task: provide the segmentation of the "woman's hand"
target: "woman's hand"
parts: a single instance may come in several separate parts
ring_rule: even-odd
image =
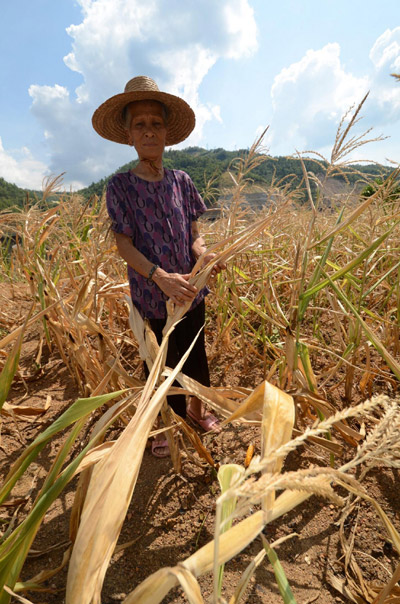
[[[193,240],[192,249],[193,255],[196,260],[204,253],[205,254],[202,260],[202,267],[209,263],[212,259],[216,257],[216,254],[212,253],[206,253],[206,245],[203,237],[200,235],[197,222],[195,220],[192,224],[192,236]],[[226,264],[222,262],[215,264],[211,273],[211,276],[214,277],[223,270],[226,269]]]
[[[226,268],[226,264],[222,262],[220,263],[216,263],[213,267],[211,274],[212,277],[214,277],[223,270],[227,269]],[[204,266],[209,263],[212,259],[216,257],[216,254],[212,253],[211,253],[204,255],[203,262],[203,266]]]
[[[182,306],[186,303],[194,299],[198,292],[197,288],[189,283],[190,274],[169,273],[160,268],[158,268],[154,273],[152,279],[163,292],[167,296],[178,306]]]

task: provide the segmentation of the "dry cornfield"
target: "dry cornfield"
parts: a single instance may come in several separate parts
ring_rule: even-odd
[[[199,578],[210,576],[209,602],[270,601],[267,589],[262,600],[249,598],[249,589],[260,566],[270,564],[283,602],[296,602],[291,580],[279,558],[281,545],[296,534],[267,543],[268,525],[284,521],[285,516],[313,496],[340,510],[337,524],[340,568],[329,568],[322,580],[344,601],[380,604],[400,601],[400,565],[389,568],[384,581],[365,576],[355,545],[354,511],[362,500],[374,513],[394,551],[400,553],[399,528],[365,486],[373,471],[399,467],[400,290],[398,169],[370,197],[360,198],[356,190],[336,199],[328,211],[324,206],[326,183],[350,166],[345,157],[366,140],[350,136],[360,108],[340,127],[329,162],[316,157],[314,173],[304,171],[303,181],[295,188],[287,181],[273,182],[268,193],[271,204],[257,214],[242,201],[251,180],[251,171],[263,158],[259,141],[232,167],[233,197],[230,208],[222,208],[218,220],[201,223],[210,247],[229,268],[210,284],[211,266],[202,267],[200,259],[193,270],[192,284],[210,286],[206,331],[210,361],[224,376],[234,367],[238,378],[236,384],[217,383],[208,389],[181,373],[183,361],[175,368],[164,367],[168,336],[188,308],[171,308],[161,347],[130,303],[124,265],[117,256],[103,201],[95,198],[84,204],[78,195],[58,195],[58,200],[44,210],[42,200],[20,212],[0,214],[0,229],[12,229],[18,236],[13,252],[2,257],[2,280],[9,293],[21,286],[29,288],[31,307],[27,313],[3,303],[0,312],[0,401],[2,426],[10,426],[20,441],[19,454],[10,459],[5,452],[0,500],[0,602],[41,602],[55,575],[68,568],[64,594],[66,604],[100,604],[105,576],[115,556],[136,543],[117,544],[133,498],[146,446],[160,412],[166,426],[174,473],[184,479],[188,467],[194,467],[211,479],[215,502],[214,538],[200,547],[197,542],[190,556],[174,559],[139,583],[131,576],[131,591],[120,598],[125,604],[163,602],[178,584],[187,602],[206,602]],[[243,451],[243,464],[233,463],[223,452],[216,462],[209,435],[202,439],[189,423],[174,415],[164,401],[175,379],[187,395],[194,393],[223,418],[223,429],[247,427],[259,435],[260,449]],[[45,419],[51,402],[41,408],[30,403],[30,388],[36,376],[23,374],[19,362],[31,332],[38,334],[31,355],[39,375],[46,354],[58,357],[79,390],[80,398],[49,423]],[[21,580],[45,518],[67,487],[74,484],[69,521],[69,535],[62,562],[55,568],[44,567],[33,577]],[[226,581],[227,564],[261,536],[260,552],[247,564],[236,584]],[[40,466],[41,451],[56,446],[53,459],[44,476],[22,498],[18,486],[32,468]],[[319,462],[289,470],[285,459],[296,451],[300,458],[310,451]],[[54,179],[45,186],[43,201],[54,195],[60,180]],[[140,359],[147,363],[151,374],[144,384]],[[26,389],[22,396],[12,395],[17,383]],[[307,203],[299,205],[299,193],[306,190]]]

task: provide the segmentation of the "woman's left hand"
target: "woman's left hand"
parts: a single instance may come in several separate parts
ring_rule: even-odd
[[[226,268],[226,264],[222,262],[218,263],[216,263],[213,267],[211,274],[212,277],[214,277],[223,270],[227,269]],[[211,253],[204,255],[203,262],[203,266],[204,266],[209,263],[212,259],[216,257],[216,254],[212,253]]]

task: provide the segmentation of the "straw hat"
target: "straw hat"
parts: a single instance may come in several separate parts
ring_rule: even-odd
[[[123,119],[123,111],[126,105],[134,101],[149,100],[157,100],[166,106],[168,114],[166,145],[176,144],[186,139],[195,127],[195,116],[193,110],[184,100],[179,97],[160,91],[155,81],[146,76],[138,76],[127,82],[124,93],[115,95],[100,105],[93,115],[92,122],[94,128],[98,134],[107,139],[124,144],[128,144],[128,138]]]

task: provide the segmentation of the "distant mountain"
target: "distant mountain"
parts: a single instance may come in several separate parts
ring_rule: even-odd
[[[208,205],[212,206],[214,201],[219,198],[221,189],[229,196],[229,188],[233,187],[233,180],[230,174],[237,176],[239,165],[247,155],[248,150],[228,151],[221,148],[210,150],[199,147],[190,147],[182,150],[168,149],[164,155],[164,165],[171,169],[182,169],[189,174]],[[301,162],[296,158],[266,156],[265,160],[258,163],[248,175],[254,186],[248,192],[255,192],[257,185],[263,187],[284,182],[288,183],[291,188],[302,182],[303,176]],[[0,178],[0,210],[14,206],[23,207],[26,202],[28,193],[31,200],[40,199],[40,193],[30,190],[25,190]],[[387,175],[391,170],[386,167],[373,164],[354,166],[343,175],[335,177],[334,182],[336,191],[354,185],[360,180],[360,176],[353,173],[355,169],[371,179]],[[87,200],[93,195],[101,197],[112,174],[78,191]],[[307,170],[316,173],[322,173],[324,163],[306,159],[304,162]],[[127,171],[133,167],[136,162],[132,161],[118,168],[114,173]],[[359,184],[358,190],[364,186]]]
[[[222,178],[226,173],[230,163],[240,154],[244,155],[245,151],[226,151],[223,149],[208,150],[198,147],[190,147],[183,150],[167,150],[164,154],[163,159],[165,168],[183,170],[189,174],[198,189],[203,195],[207,192],[208,184],[211,179],[215,180],[214,186],[220,187]],[[85,197],[92,195],[102,195],[103,192],[112,174],[79,191]],[[137,162],[133,161],[118,168],[113,174],[127,171],[133,168]]]
[[[27,200],[27,195],[32,199],[36,191],[30,190],[26,190],[19,187],[6,181],[4,178],[0,177],[0,211],[10,207],[17,207],[22,208]]]
[[[172,149],[164,152],[164,164],[167,168],[183,170],[188,173],[208,205],[212,205],[221,188],[228,189],[234,184],[229,172],[236,177],[241,159],[245,158],[248,150],[230,151],[221,148],[209,150],[198,147],[189,147],[179,151]],[[268,157],[263,161],[257,164],[248,175],[254,185],[269,186],[272,182],[279,183],[286,179],[291,182],[291,188],[296,186],[303,180],[303,173],[300,160],[288,157]],[[334,180],[330,179],[330,189],[335,188],[336,192],[350,186],[354,187],[361,179],[360,175],[354,174],[354,170],[360,172],[367,177],[372,178],[388,175],[391,169],[375,164],[357,165],[347,169],[346,174],[336,176]],[[79,191],[86,198],[95,195],[101,196],[111,175]],[[316,173],[322,173],[323,167],[323,161],[318,163],[307,158],[304,162],[307,170]],[[133,161],[120,167],[114,173],[127,171],[134,167],[137,162]],[[361,190],[365,184],[360,183],[355,189]]]

